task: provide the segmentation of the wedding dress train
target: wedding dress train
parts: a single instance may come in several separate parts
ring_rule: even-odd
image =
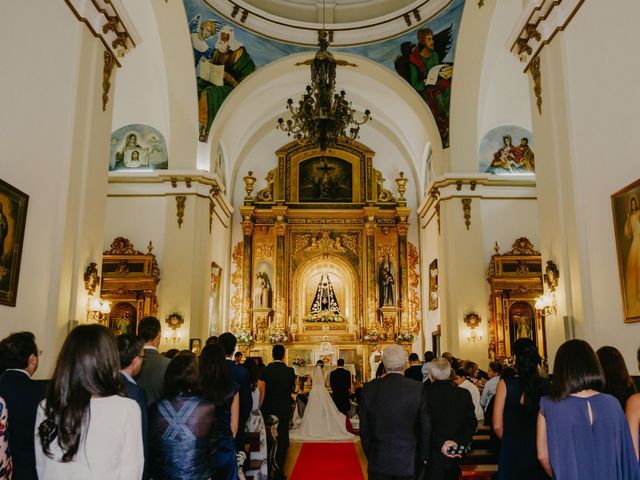
[[[345,415],[339,412],[325,386],[325,381],[322,368],[318,366],[314,370],[312,378],[312,386],[302,420],[298,427],[290,432],[290,439],[296,441],[341,441],[354,440],[355,436],[347,431]]]

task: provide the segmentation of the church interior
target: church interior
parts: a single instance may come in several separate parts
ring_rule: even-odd
[[[44,352],[37,375],[47,379],[65,336],[77,324],[100,322],[119,333],[135,333],[137,320],[154,314],[163,324],[161,349],[197,349],[212,335],[233,331],[244,354],[269,360],[272,344],[285,343],[288,363],[301,366],[344,359],[360,380],[371,375],[369,357],[375,349],[397,342],[411,352],[449,352],[485,367],[489,360],[510,358],[513,341],[528,336],[551,367],[556,350],[568,338],[583,338],[595,346],[616,345],[635,374],[640,314],[638,227],[633,218],[638,203],[640,169],[633,142],[640,73],[632,34],[640,5],[630,0],[616,2],[480,0],[335,0],[331,2],[258,0],[36,0],[2,4],[0,37],[5,45],[1,75],[0,198],[4,220],[0,259],[0,338],[19,330],[33,331]],[[323,148],[297,134],[295,121],[319,48],[334,57],[336,96],[342,89],[358,132],[333,139]],[[327,44],[318,47],[319,31]]]

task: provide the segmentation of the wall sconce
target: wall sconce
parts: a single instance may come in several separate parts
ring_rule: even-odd
[[[184,323],[184,318],[180,313],[174,312],[169,315],[165,320],[165,321],[171,330],[170,334],[165,336],[165,340],[167,343],[171,343],[175,344],[180,342],[182,340],[181,336],[177,333],[178,328]]]
[[[540,312],[541,315],[545,316],[555,315],[557,312],[557,305],[556,298],[554,293],[545,293],[537,298],[535,302],[535,306],[536,310]]]
[[[98,322],[102,323],[107,319],[109,314],[111,310],[111,302],[94,296],[89,298],[87,309],[88,310],[87,317],[88,322]]]
[[[474,312],[470,312],[465,315],[464,320],[465,325],[470,329],[470,333],[466,336],[468,341],[474,343],[481,341],[483,337],[476,330],[481,323],[481,319],[478,313]]]
[[[85,272],[83,277],[85,284],[85,288],[87,291],[89,296],[93,296],[97,287],[100,283],[100,277],[98,274],[97,265],[95,262],[91,262],[88,266]]]

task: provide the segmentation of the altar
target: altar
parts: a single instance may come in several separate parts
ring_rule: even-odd
[[[343,359],[356,379],[368,378],[370,352],[382,343],[403,342],[408,348],[420,331],[420,292],[418,268],[418,249],[407,240],[410,210],[404,197],[407,180],[401,171],[396,181],[397,193],[388,190],[381,172],[373,167],[374,152],[359,142],[341,139],[335,147],[322,151],[312,145],[301,145],[294,141],[276,151],[277,163],[265,178],[266,186],[253,194],[257,179],[249,172],[244,178],[246,195],[240,211],[243,239],[233,247],[232,302],[233,319],[230,325],[246,355],[259,356],[269,363],[272,344],[286,344],[286,363],[304,365],[297,372],[308,372],[319,358],[330,366]]]
[[[293,366],[296,376],[311,376],[315,368],[315,365],[311,365],[299,366],[294,364]],[[344,368],[349,371],[354,379],[356,376],[356,366],[353,364],[345,364]],[[330,373],[337,368],[337,365],[326,365],[322,368]]]

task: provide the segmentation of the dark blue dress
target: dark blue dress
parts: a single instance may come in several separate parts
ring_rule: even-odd
[[[231,407],[235,394],[238,393],[238,384],[232,381],[232,387],[225,400],[224,406],[217,408],[218,436],[218,445],[216,457],[215,480],[237,480],[237,472],[236,447],[234,438],[231,431]],[[245,428],[240,424],[238,428]]]
[[[546,397],[542,399],[540,412],[544,415],[546,422],[549,457],[555,480],[601,480],[605,479],[628,480],[640,480],[640,472],[627,421],[616,397],[601,393],[588,398],[583,398],[572,396],[557,402]],[[589,419],[588,404],[591,408],[593,421]]]
[[[549,479],[537,459],[536,444],[536,437],[537,411],[527,410],[520,402],[523,392],[523,384],[518,376],[501,378],[506,383],[507,393],[505,403],[503,421],[503,436],[500,449],[498,476],[499,480],[528,480]],[[546,382],[546,392],[549,386],[545,379],[541,378],[537,381]]]
[[[216,420],[214,404],[196,395],[182,392],[175,396],[159,400],[149,407],[148,420],[149,473],[151,478],[158,479],[185,480],[208,480],[213,474],[215,466],[216,444]]]

